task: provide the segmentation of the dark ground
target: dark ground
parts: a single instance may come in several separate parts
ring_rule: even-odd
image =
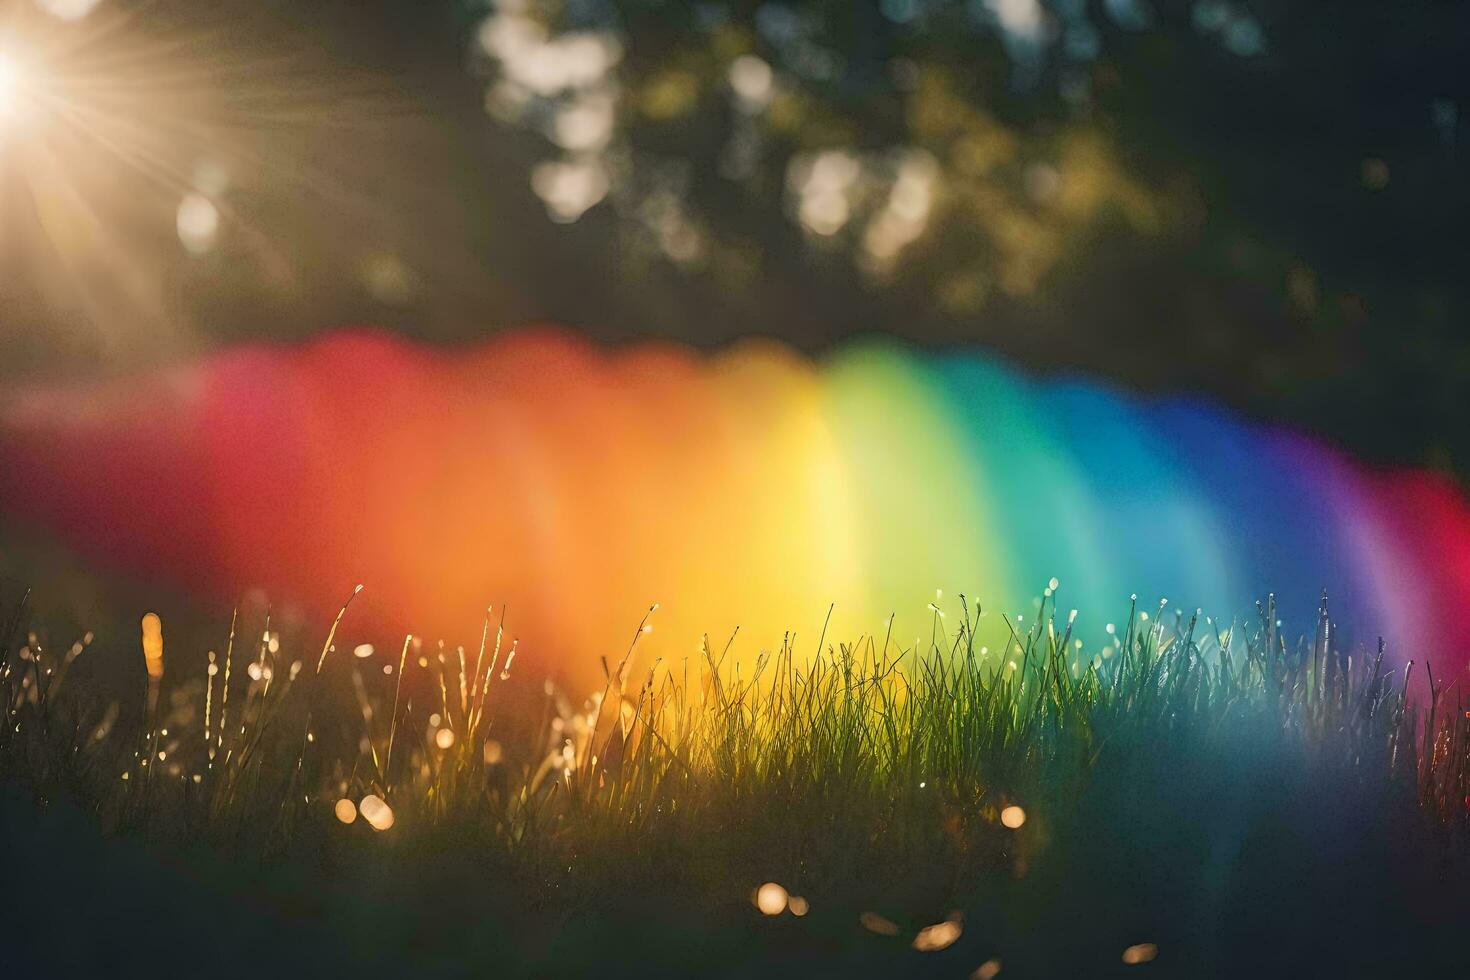
[[[1151,782],[1097,778],[1120,792],[1093,791],[1055,830],[1057,846],[1042,850],[1023,878],[997,873],[958,886],[952,904],[925,893],[943,879],[943,868],[916,869],[912,881],[863,881],[860,873],[828,891],[812,891],[809,916],[763,919],[742,895],[710,894],[691,876],[660,877],[658,861],[628,860],[621,880],[570,909],[482,854],[475,841],[441,831],[404,839],[335,825],[327,815],[287,853],[266,860],[162,841],[104,839],[87,813],[63,802],[38,811],[26,790],[9,781],[0,800],[0,863],[6,870],[3,950],[7,976],[445,976],[965,976],[992,956],[1002,959],[1004,977],[1125,976],[1454,976],[1463,969],[1467,882],[1462,864],[1443,863],[1443,843],[1424,820],[1344,787],[1303,786],[1286,764],[1264,760],[1251,782],[1207,777],[1209,759],[1183,772],[1161,761]],[[948,906],[965,912],[964,934],[947,950],[922,954],[906,948],[914,928],[942,918]],[[865,909],[876,909],[905,927],[898,938],[869,934],[856,921]],[[1124,966],[1120,949],[1134,942],[1157,942],[1160,956],[1150,965]]]

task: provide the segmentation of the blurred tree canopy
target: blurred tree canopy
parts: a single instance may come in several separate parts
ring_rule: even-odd
[[[46,249],[11,259],[32,273],[0,285],[7,376],[140,362],[248,337],[295,338],[341,323],[382,323],[423,338],[456,341],[539,318],[574,325],[608,341],[653,334],[714,346],[748,334],[774,335],[815,351],[854,334],[883,331],[930,345],[985,343],[1039,370],[1088,369],[1149,389],[1207,391],[1255,414],[1308,426],[1373,456],[1470,471],[1470,350],[1463,223],[1470,214],[1461,118],[1470,85],[1470,5],[1422,0],[1312,4],[1265,0],[837,0],[690,3],[680,0],[275,1],[216,5],[246,73],[273,79],[269,98],[251,99],[249,79],[216,93],[232,123],[218,147],[200,139],[177,150],[182,183],[159,194],[157,225],[143,232],[150,273],[164,285],[141,314],[118,302],[76,302],[77,281],[45,286]],[[162,4],[138,14],[128,30],[178,33],[189,22]],[[219,209],[207,241],[188,239],[183,196]],[[205,163],[229,177],[204,187],[197,176]],[[28,193],[7,175],[8,201]]]

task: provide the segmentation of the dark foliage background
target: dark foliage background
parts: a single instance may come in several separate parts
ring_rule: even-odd
[[[84,265],[46,227],[44,194],[13,159],[3,175],[8,271],[0,282],[0,371],[8,381],[122,370],[250,338],[298,338],[343,323],[379,323],[431,341],[461,341],[531,320],[561,321],[608,340],[661,335],[713,347],[745,334],[771,334],[816,352],[854,333],[884,331],[928,345],[989,344],[1040,370],[1082,368],[1147,388],[1200,389],[1253,413],[1316,429],[1370,457],[1455,469],[1470,467],[1470,330],[1466,329],[1467,190],[1463,112],[1470,80],[1470,6],[1424,0],[1314,4],[1267,0],[1015,0],[768,3],[624,0],[217,2],[111,6],[135,14],[96,43],[159,57],[157,38],[179,41],[167,58],[193,58],[193,74],[155,72],[197,88],[200,100],[159,117],[174,124],[198,111],[220,126],[167,144],[168,177],[108,189],[131,202],[126,217],[99,205],[110,242]],[[181,248],[174,217],[185,194],[204,192],[219,209],[219,228],[204,248]],[[108,285],[131,263],[138,289]]]

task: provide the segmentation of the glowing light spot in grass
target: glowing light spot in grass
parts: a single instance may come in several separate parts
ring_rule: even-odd
[[[1127,947],[1122,954],[1122,963],[1130,965],[1136,965],[1150,962],[1155,959],[1158,953],[1158,945],[1151,943],[1142,943]]]
[[[440,726],[442,722],[442,717],[439,713],[435,712],[430,714],[429,721],[430,726],[436,728]]]
[[[151,680],[160,680],[164,671],[163,650],[163,639],[161,629],[161,619],[156,613],[148,612],[141,618],[142,643],[147,673]]]
[[[801,896],[791,895],[788,901],[788,908],[794,916],[801,917],[805,916],[809,910],[809,904],[808,900]]]
[[[387,803],[374,794],[369,794],[363,798],[359,806],[360,813],[373,829],[380,832],[390,829],[394,823],[394,813]]]
[[[1116,626],[1112,623],[1108,623],[1105,627],[1105,631],[1110,635],[1115,635],[1116,631]]]
[[[334,815],[342,824],[351,824],[356,820],[358,813],[358,809],[351,799],[343,798],[338,800],[334,806]]]
[[[499,763],[503,756],[503,750],[501,744],[496,740],[487,740],[484,746],[483,753],[485,763],[489,765],[494,765]]]
[[[420,668],[427,668],[429,664],[428,658],[424,656],[420,656],[417,661]]]
[[[1002,962],[998,959],[990,959],[980,965],[971,975],[971,980],[993,980],[1001,971]]]
[[[435,735],[435,743],[441,749],[446,750],[452,747],[455,741],[455,734],[451,729],[445,728],[440,728]]]
[[[384,664],[382,671],[384,675],[391,676],[393,672],[393,664]]]
[[[1020,828],[1026,822],[1026,813],[1022,807],[1012,804],[1002,809],[1000,813],[1000,820],[1003,826],[1013,830]]]
[[[949,947],[962,936],[962,916],[956,911],[941,922],[923,928],[915,936],[912,945],[915,950],[922,952],[935,952]]]
[[[356,646],[353,651],[353,654],[356,658],[363,659],[370,657],[374,654],[375,650],[374,646],[368,643],[364,643]]]
[[[264,671],[261,665],[257,662],[251,662],[247,668],[247,673],[250,679],[254,681],[258,681],[262,679]]]
[[[1055,591],[1059,586],[1059,579],[1053,576],[1049,581],[1048,585],[1051,590]]]
[[[779,915],[786,908],[788,900],[788,892],[783,886],[774,882],[768,882],[761,885],[756,891],[754,898],[754,904],[764,915],[771,916]]]
[[[901,931],[897,924],[877,913],[869,911],[861,914],[859,920],[862,927],[875,934],[887,936],[896,936]]]

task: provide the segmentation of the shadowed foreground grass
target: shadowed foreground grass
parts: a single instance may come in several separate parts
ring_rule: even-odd
[[[1463,968],[1467,898],[1467,716],[1462,689],[1419,668],[1388,670],[1383,654],[1333,650],[1326,608],[1308,637],[1290,640],[1268,606],[1255,625],[1222,631],[1206,619],[1133,609],[1108,650],[1082,652],[1050,600],[1004,652],[979,648],[974,638],[979,612],[962,602],[952,626],[937,617],[928,649],[901,649],[881,633],[809,658],[788,646],[742,665],[707,641],[689,662],[649,664],[633,645],[605,665],[605,689],[577,702],[547,683],[513,698],[514,650],[488,620],[482,648],[460,652],[407,640],[400,651],[335,648],[287,651],[268,626],[236,624],[205,670],[176,671],[157,644],[109,653],[133,665],[135,697],[112,701],[72,674],[88,645],[51,650],[16,611],[2,640],[5,948],[19,973],[61,975],[127,967],[130,973],[427,975],[1022,976],[1407,975]]]

